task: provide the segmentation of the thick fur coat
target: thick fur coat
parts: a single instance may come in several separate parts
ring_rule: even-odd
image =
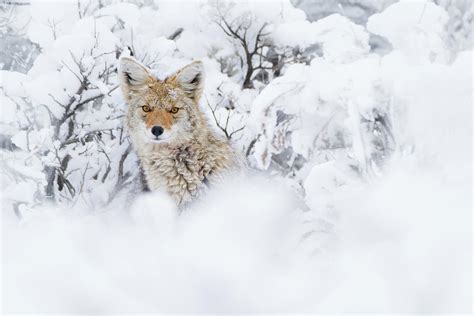
[[[236,163],[235,154],[225,139],[217,136],[209,126],[205,117],[199,107],[199,101],[202,93],[204,76],[202,62],[194,62],[183,68],[175,74],[163,80],[159,80],[151,74],[149,70],[132,58],[121,58],[119,73],[121,80],[121,86],[124,97],[128,105],[127,124],[132,144],[138,155],[148,188],[153,191],[159,190],[165,191],[181,206],[195,199],[205,187],[214,183],[222,177],[223,173],[231,169]]]

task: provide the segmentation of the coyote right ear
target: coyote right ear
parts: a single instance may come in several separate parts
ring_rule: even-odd
[[[148,84],[153,80],[153,77],[147,69],[137,61],[135,59],[127,57],[120,58],[119,74],[121,85],[122,91],[124,96],[127,101],[131,100],[134,96],[139,94],[148,88]]]

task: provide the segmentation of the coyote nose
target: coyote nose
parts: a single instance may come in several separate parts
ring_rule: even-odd
[[[160,126],[153,126],[151,130],[152,134],[156,136],[157,137],[161,135],[164,131],[162,127]]]

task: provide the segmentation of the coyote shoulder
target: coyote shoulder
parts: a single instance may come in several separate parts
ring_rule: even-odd
[[[124,58],[120,60],[119,73],[123,95],[128,105],[127,124],[132,144],[137,153],[149,190],[164,190],[175,200],[178,205],[183,205],[199,195],[200,191],[207,185],[217,181],[225,171],[231,169],[236,160],[234,153],[227,141],[218,136],[211,130],[203,113],[199,107],[199,102],[203,88],[203,66],[201,62],[196,61],[186,66],[173,75],[163,80],[159,80],[151,74],[149,70],[132,58]]]

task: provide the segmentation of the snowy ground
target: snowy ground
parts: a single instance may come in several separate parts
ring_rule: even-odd
[[[7,311],[38,312],[290,312],[417,312],[463,312],[470,309],[471,228],[470,189],[469,184],[447,183],[433,172],[414,170],[407,165],[406,170],[399,169],[382,181],[340,193],[335,207],[341,210],[341,219],[333,249],[323,252],[314,252],[315,244],[300,236],[306,230],[292,201],[283,191],[262,180],[229,183],[229,189],[222,188],[211,194],[205,204],[198,205],[190,212],[176,218],[174,209],[157,197],[142,197],[133,207],[132,218],[112,212],[81,217],[43,210],[38,219],[20,227],[4,220],[3,261],[4,305]]]
[[[384,11],[362,18],[368,24],[359,26],[339,13],[311,22],[288,1],[226,3],[221,6],[206,2],[110,2],[37,2],[2,8],[2,29],[15,61],[0,60],[0,96],[2,249],[1,300],[3,313],[208,313],[212,312],[349,313],[470,313],[472,309],[472,113],[473,97],[471,32],[473,10],[462,1],[452,3],[416,1],[387,2]],[[227,136],[249,165],[238,178],[228,179],[180,214],[166,195],[136,193],[136,156],[128,151],[128,140],[122,126],[124,108],[115,73],[118,57],[132,54],[163,77],[194,59],[202,59],[206,69],[205,97],[201,106],[218,133]],[[245,52],[239,39],[227,36],[224,21],[247,30],[247,40],[262,45],[251,62],[256,69],[246,86],[245,75],[251,65],[239,62]],[[380,50],[368,44],[374,35],[383,37],[389,45]]]

